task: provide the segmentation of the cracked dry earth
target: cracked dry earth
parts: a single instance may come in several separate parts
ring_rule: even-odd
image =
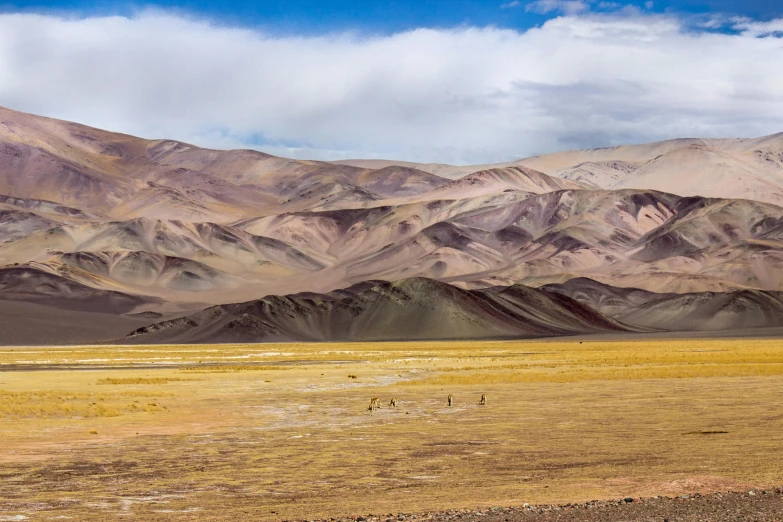
[[[495,507],[476,510],[455,510],[414,514],[404,513],[362,516],[339,519],[327,519],[331,522],[390,522],[427,521],[494,522],[547,522],[551,521],[568,522],[777,522],[783,521],[783,487],[766,490],[752,490],[745,492],[735,492],[682,495],[674,497],[628,498],[606,501],[597,501],[559,505],[526,505],[522,507]]]

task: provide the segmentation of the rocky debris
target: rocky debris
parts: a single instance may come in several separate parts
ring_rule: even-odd
[[[731,492],[704,494],[698,493],[670,497],[662,496],[646,498],[625,497],[621,499],[595,501],[557,505],[536,505],[526,504],[514,507],[487,507],[476,509],[456,509],[438,512],[371,514],[360,516],[314,520],[306,522],[400,522],[408,521],[513,522],[519,521],[532,522],[558,521],[565,522],[725,522],[780,522],[783,518],[783,487],[768,489],[759,489],[742,492]]]

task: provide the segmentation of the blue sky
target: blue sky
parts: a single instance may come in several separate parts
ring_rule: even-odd
[[[34,0],[32,1],[0,2],[0,10],[7,12],[50,12],[81,15],[108,14],[130,15],[143,9],[153,7],[201,16],[227,24],[262,27],[273,32],[308,34],[347,30],[377,33],[390,33],[422,27],[445,28],[460,26],[494,26],[517,29],[526,29],[540,24],[551,17],[551,13],[537,13],[525,8],[525,0],[512,7],[500,7],[514,2],[506,0],[357,0],[263,0],[255,2],[236,0],[212,0],[125,2],[85,0],[80,1]],[[649,10],[658,13],[682,13],[686,14],[723,13],[767,20],[783,14],[783,0],[654,0]],[[610,0],[606,3],[620,3],[645,9],[646,0],[626,1]],[[601,10],[597,5],[594,10]]]
[[[462,164],[500,162],[554,151],[648,142],[681,137],[752,137],[783,132],[783,1],[759,0],[434,0],[355,1],[277,0],[256,2],[216,1],[125,3],[88,1],[84,2],[35,1],[0,4],[0,106],[150,138],[172,138],[214,148],[255,148],[282,156],[314,159],[381,158]]]

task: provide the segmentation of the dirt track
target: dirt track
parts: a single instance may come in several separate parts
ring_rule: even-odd
[[[629,498],[611,501],[595,501],[587,503],[545,506],[541,505],[511,508],[494,507],[477,510],[456,510],[430,513],[369,515],[346,519],[329,519],[334,521],[381,522],[409,521],[413,520],[487,522],[546,522],[550,521],[569,522],[734,522],[780,522],[783,518],[783,487],[769,490],[752,490],[745,492],[682,495],[677,497]]]

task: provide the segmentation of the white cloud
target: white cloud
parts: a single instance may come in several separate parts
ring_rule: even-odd
[[[504,3],[500,5],[501,9],[505,9],[517,7],[521,4],[519,0],[514,0],[507,3]]]
[[[731,20],[731,27],[742,32],[746,36],[756,37],[771,36],[783,36],[783,19],[778,19],[765,22],[759,22],[744,18],[735,18]]]
[[[783,41],[773,35],[781,20],[761,25],[744,20],[740,34],[698,33],[674,17],[638,14],[561,16],[526,32],[496,29],[418,30],[386,36],[334,35],[316,37],[278,36],[152,12],[133,18],[112,17],[71,19],[34,15],[0,14],[0,105],[148,137],[168,137],[216,147],[254,146],[261,135],[270,143],[258,148],[283,155],[318,158],[379,157],[458,163],[501,161],[542,152],[689,136],[757,136],[783,130]]]
[[[649,9],[653,9],[654,5],[654,2],[651,0],[647,0],[649,1],[646,1],[644,5],[645,5],[646,9],[651,10]]]
[[[586,1],[582,0],[537,0],[526,5],[526,11],[542,14],[546,14],[555,11],[570,15],[588,11],[590,7]]]

